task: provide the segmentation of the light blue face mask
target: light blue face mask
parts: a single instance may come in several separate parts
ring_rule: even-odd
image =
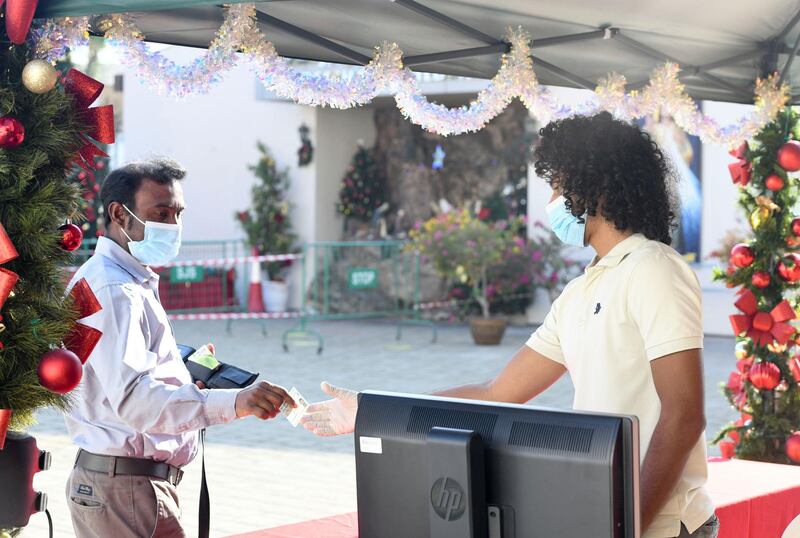
[[[182,228],[181,224],[173,224],[159,223],[150,221],[144,222],[123,204],[123,206],[134,218],[145,226],[143,241],[133,241],[123,228],[122,230],[129,241],[128,246],[131,254],[143,264],[150,266],[163,266],[172,261],[178,254],[180,249]]]
[[[546,210],[550,226],[555,235],[566,245],[581,247],[585,246],[585,242],[586,214],[580,217],[575,216],[566,208],[566,200],[564,196],[560,196],[547,205]]]

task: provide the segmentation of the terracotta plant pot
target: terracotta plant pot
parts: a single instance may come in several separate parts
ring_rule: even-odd
[[[497,345],[501,342],[507,326],[507,320],[503,319],[492,319],[474,318],[470,320],[470,330],[475,344],[480,345]]]

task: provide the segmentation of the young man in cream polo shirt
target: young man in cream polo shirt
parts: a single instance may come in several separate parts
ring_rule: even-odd
[[[442,396],[519,403],[528,402],[568,372],[575,387],[574,410],[636,415],[639,419],[641,456],[641,519],[644,538],[716,538],[719,528],[712,503],[704,487],[707,475],[702,360],[701,294],[697,278],[678,253],[669,247],[674,218],[670,198],[670,173],[663,154],[648,135],[635,126],[615,120],[607,112],[590,117],[574,117],[549,124],[541,132],[541,141],[535,152],[537,174],[553,186],[554,194],[547,209],[552,230],[566,244],[592,247],[597,255],[582,275],[571,282],[555,302],[544,322],[493,381],[441,391]],[[322,436],[353,432],[357,393],[323,384],[323,389],[335,398],[311,406],[304,420],[306,428]]]

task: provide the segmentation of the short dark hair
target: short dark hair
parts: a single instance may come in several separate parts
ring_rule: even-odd
[[[592,217],[599,213],[619,230],[629,230],[669,245],[675,221],[673,190],[675,179],[670,164],[657,144],[650,135],[636,125],[615,119],[607,111],[591,116],[575,116],[552,122],[540,130],[540,143],[534,153],[536,174],[562,193],[567,201],[567,206],[577,217],[585,211]]]
[[[106,227],[112,224],[109,209],[111,203],[116,202],[126,205],[131,211],[135,211],[135,196],[145,178],[163,185],[182,180],[186,175],[186,171],[180,164],[173,160],[165,158],[157,158],[144,161],[133,162],[116,169],[109,174],[103,182],[100,195],[105,214]]]

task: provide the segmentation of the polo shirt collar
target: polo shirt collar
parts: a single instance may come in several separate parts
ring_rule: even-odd
[[[602,258],[595,257],[587,268],[587,270],[596,267],[614,267],[619,265],[626,256],[638,248],[648,240],[643,234],[636,233],[623,240],[616,245]]]
[[[135,279],[141,283],[145,283],[154,278],[158,280],[158,275],[138,260],[114,241],[106,237],[99,237],[95,249],[95,254],[102,255],[118,265],[127,272]]]

